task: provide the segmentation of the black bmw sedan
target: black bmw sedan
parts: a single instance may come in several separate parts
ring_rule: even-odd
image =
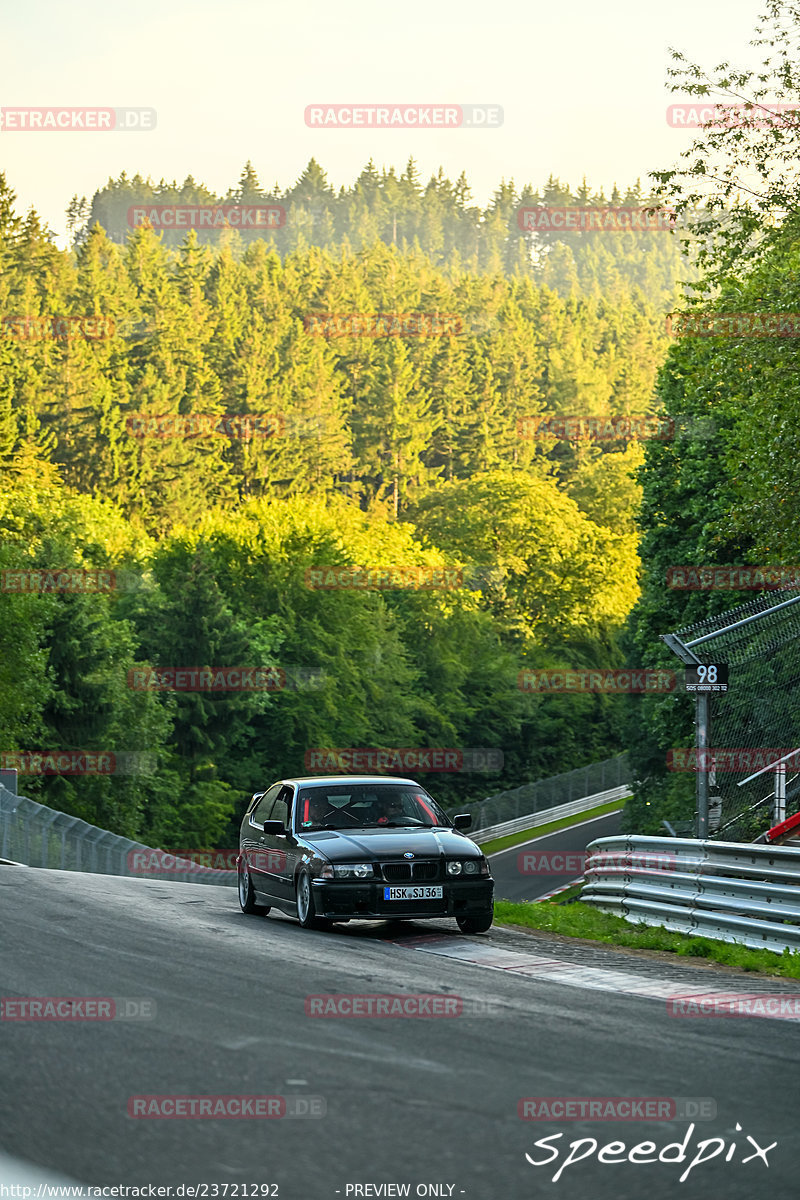
[[[286,779],[253,796],[241,823],[238,868],[239,901],[243,912],[267,914],[272,906],[296,916],[303,927],[324,927],[333,921],[411,919],[454,917],[463,933],[487,932],[493,921],[493,884],[487,860],[477,845],[462,832],[472,821],[467,813],[450,820],[423,787],[409,779],[362,776],[328,777]]]

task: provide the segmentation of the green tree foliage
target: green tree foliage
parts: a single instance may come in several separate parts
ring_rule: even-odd
[[[800,411],[796,366],[798,344],[795,336],[733,336],[723,322],[715,336],[685,336],[673,344],[659,378],[657,393],[665,415],[675,422],[675,439],[648,443],[639,477],[644,492],[641,513],[642,594],[630,617],[627,646],[631,662],[652,661],[674,668],[678,661],[658,641],[661,635],[737,605],[754,594],[728,591],[686,591],[668,587],[669,567],[796,564],[800,553],[796,435]],[[797,170],[798,112],[767,113],[774,101],[800,111],[800,92],[794,47],[799,9],[770,1],[759,21],[757,45],[770,47],[758,70],[738,70],[725,63],[710,73],[675,52],[674,86],[708,104],[735,105],[739,115],[705,125],[678,167],[658,173],[662,194],[671,196],[681,214],[704,206],[697,227],[707,236],[700,259],[703,271],[682,307],[688,313],[750,314],[751,318],[798,312],[800,301],[797,284],[800,187]],[[663,833],[661,821],[692,818],[695,776],[669,775],[665,759],[668,747],[694,745],[693,708],[685,695],[647,697],[631,712],[627,737],[640,787],[626,809],[626,827],[648,833]]]
[[[352,188],[336,193],[315,161],[287,193],[265,192],[251,163],[225,197],[214,197],[190,177],[181,185],[119,177],[94,197],[89,216],[77,197],[70,207],[75,249],[59,252],[34,215],[16,217],[12,192],[0,181],[1,311],[41,333],[21,337],[19,324],[4,323],[0,343],[0,457],[4,470],[0,555],[7,566],[127,569],[142,585],[105,594],[0,595],[5,610],[0,731],[6,750],[77,749],[140,754],[151,768],[102,778],[42,777],[25,780],[25,790],[60,808],[147,842],[183,846],[229,842],[245,795],[280,775],[314,772],[311,751],[353,747],[482,747],[503,749],[505,768],[497,774],[426,778],[439,796],[454,803],[617,752],[620,708],[607,697],[526,695],[517,684],[523,666],[610,665],[621,660],[617,633],[637,593],[633,470],[641,453],[623,442],[573,443],[535,433],[536,421],[556,415],[653,413],[652,387],[664,348],[663,295],[680,262],[669,242],[615,242],[610,265],[596,247],[534,241],[516,221],[520,205],[599,201],[554,182],[544,196],[503,182],[484,213],[471,204],[467,179],[420,181],[413,159],[400,174],[368,164]],[[128,207],[142,202],[204,204],[281,202],[288,223],[264,236],[243,232],[158,234],[148,227],[126,228]],[[287,686],[264,693],[167,692],[131,686],[131,673],[162,667],[262,666],[275,663]],[[326,589],[308,586],[307,570],[330,565],[464,570],[463,586],[440,590]],[[447,331],[335,336],[310,318],[332,314],[438,314]],[[549,268],[569,254],[569,285]]]
[[[423,185],[413,158],[399,176],[393,168],[378,169],[371,159],[351,187],[333,191],[320,164],[313,157],[292,187],[264,191],[251,161],[245,164],[238,183],[224,195],[214,195],[190,176],[181,184],[121,175],[96,192],[90,205],[73,197],[67,215],[77,245],[98,222],[114,241],[124,245],[132,233],[128,210],[168,204],[205,205],[241,204],[278,205],[284,209],[286,222],[267,231],[237,229],[235,243],[243,248],[263,238],[283,257],[314,246],[334,252],[371,250],[377,241],[404,254],[421,253],[434,265],[458,273],[528,277],[566,297],[574,294],[617,302],[636,292],[660,307],[674,300],[676,279],[693,277],[693,267],[679,239],[664,232],[620,232],[604,236],[592,231],[524,230],[519,210],[545,206],[600,208],[612,206],[641,209],[656,202],[639,183],[606,197],[602,189],[593,192],[585,180],[575,191],[552,175],[540,192],[525,184],[519,191],[513,181],[502,181],[484,210],[471,203],[470,186],[464,175],[453,183],[441,169]],[[162,236],[165,246],[177,249],[185,235],[181,230],[164,229]],[[218,244],[225,234],[211,228],[198,230],[198,240],[205,244]]]

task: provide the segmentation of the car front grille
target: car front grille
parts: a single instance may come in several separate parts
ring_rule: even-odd
[[[431,881],[439,878],[439,863],[435,860],[422,860],[413,862],[386,862],[382,864],[383,878],[389,882]]]

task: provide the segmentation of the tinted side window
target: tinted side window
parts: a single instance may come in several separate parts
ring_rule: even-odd
[[[262,826],[265,821],[269,818],[270,811],[277,796],[283,785],[278,782],[268,789],[256,806],[251,816],[251,821],[255,824]]]
[[[280,820],[283,824],[285,828],[289,828],[290,824],[291,802],[293,791],[291,787],[287,785],[281,791],[275,800],[269,818],[264,819],[276,820]]]

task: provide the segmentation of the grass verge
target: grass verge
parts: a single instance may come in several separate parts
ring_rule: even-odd
[[[607,803],[596,808],[515,833],[506,835],[481,844],[481,849],[485,855],[492,854],[529,840],[534,837],[550,833],[620,809],[624,806],[626,800],[622,799]]]
[[[748,972],[800,979],[800,953],[787,950],[782,953],[767,950],[753,949],[737,944],[674,932],[663,927],[632,923],[614,914],[602,912],[580,901],[563,906],[556,902],[537,902],[521,903],[499,900],[495,902],[495,924],[515,925],[618,946],[667,952],[684,957],[700,957]]]

